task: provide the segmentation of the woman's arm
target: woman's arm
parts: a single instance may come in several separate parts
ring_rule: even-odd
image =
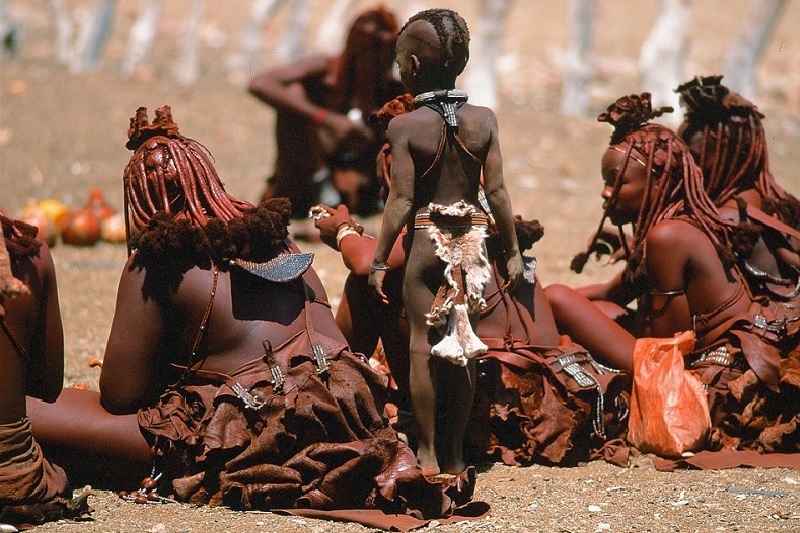
[[[689,265],[691,251],[698,248],[697,235],[687,233],[687,223],[667,220],[658,224],[649,231],[645,243],[645,257],[650,287],[648,317],[651,330],[649,334],[656,337],[670,337],[691,327],[689,306],[686,296],[688,281],[687,276],[695,275]]]
[[[321,240],[326,244],[341,252],[343,261],[348,270],[357,275],[366,276],[370,273],[370,264],[378,242],[374,237],[364,233],[359,234],[357,229],[359,225],[352,218],[347,207],[342,204],[336,210],[323,206],[331,216],[315,219],[315,225],[320,231]],[[405,260],[405,253],[402,247],[402,239],[398,238],[392,248],[387,262],[391,270],[402,267]]]
[[[165,332],[162,309],[152,298],[146,300],[142,293],[145,271],[130,267],[130,258],[122,273],[119,285],[114,317],[106,347],[100,379],[101,403],[106,410],[115,414],[125,414],[134,412],[148,403],[159,393],[156,387],[159,357],[168,355],[160,353],[163,347],[163,337]]]
[[[30,356],[31,364],[27,373],[27,393],[48,402],[54,402],[58,397],[63,387],[64,373],[64,346],[63,327],[58,296],[58,290],[55,269],[49,247],[43,241],[36,262],[36,267],[43,284],[41,305],[42,309],[36,331],[31,343]]]
[[[277,109],[286,109],[305,116],[311,119],[327,110],[323,107],[312,103],[306,96],[302,83],[305,79],[324,76],[330,63],[330,59],[326,57],[313,57],[264,71],[252,78],[248,89],[250,93],[261,101]]]

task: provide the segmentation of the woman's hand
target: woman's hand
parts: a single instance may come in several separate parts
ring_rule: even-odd
[[[320,230],[320,237],[323,242],[339,252],[339,246],[338,239],[340,230],[345,226],[353,229],[359,234],[363,233],[363,229],[359,223],[352,218],[346,205],[342,204],[335,209],[322,205],[314,206],[319,209],[324,214],[311,217],[315,219],[314,225]]]
[[[361,123],[351,120],[345,115],[332,112],[324,117],[317,130],[320,142],[324,151],[329,157],[341,152],[347,152],[357,155],[364,151],[373,139],[374,135],[372,129]]]

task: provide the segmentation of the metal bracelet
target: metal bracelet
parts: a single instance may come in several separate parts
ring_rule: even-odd
[[[390,269],[390,266],[386,263],[378,264],[374,259],[370,262],[370,266],[371,270],[376,271],[385,271]]]

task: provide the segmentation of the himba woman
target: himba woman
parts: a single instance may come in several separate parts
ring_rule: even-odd
[[[798,452],[798,396],[787,391],[779,369],[787,343],[796,342],[779,311],[752,301],[730,245],[733,225],[722,217],[704,190],[703,177],[687,146],[668,128],[649,122],[671,108],[652,109],[649,92],[622,97],[597,118],[614,126],[611,141],[602,158],[604,214],[615,226],[634,225],[625,270],[608,282],[573,289],[557,284],[546,288],[560,331],[569,334],[598,358],[617,367],[631,369],[636,337],[672,338],[675,334],[690,330],[696,335],[695,351],[686,357],[685,366],[699,377],[707,389],[713,429],[705,447],[710,450],[756,450],[762,452]],[[633,333],[615,322],[632,300],[638,302],[639,329]],[[613,305],[619,310],[616,316],[608,312]]]
[[[371,214],[380,208],[378,190],[382,184],[375,177],[375,158],[383,142],[383,132],[370,127],[366,119],[385,103],[403,92],[401,84],[394,78],[391,67],[398,27],[395,15],[382,6],[360,14],[352,25],[342,53],[305,58],[257,73],[251,81],[248,92],[276,110],[275,138],[276,159],[272,176],[268,180],[264,198],[287,197],[291,200],[294,217],[303,217],[312,205],[320,201],[335,204],[335,200],[325,195],[338,196],[354,213]]]
[[[765,132],[762,122],[763,117],[754,104],[721,84],[722,76],[695,77],[676,89],[686,110],[685,118],[677,132],[689,147],[704,176],[706,191],[724,217],[738,224],[734,245],[736,254],[753,294],[780,302],[800,301],[800,257],[796,251],[800,240],[800,201],[780,187],[770,172]]]
[[[541,283],[535,273],[535,258],[525,257],[526,278],[513,292],[505,287],[502,246],[496,231],[491,228],[487,243],[487,256],[492,264],[492,272],[485,291],[486,308],[482,310],[475,334],[488,346],[488,353],[478,357],[475,396],[464,446],[466,460],[477,463],[501,461],[509,465],[523,465],[535,462],[566,465],[600,456],[621,465],[627,462],[626,449],[608,443],[623,432],[627,401],[619,395],[628,383],[627,377],[610,369],[601,368],[584,349],[559,335]],[[396,241],[387,260],[389,267],[383,285],[389,303],[376,299],[366,281],[377,242],[352,218],[345,205],[325,209],[315,221],[324,242],[341,253],[349,272],[335,318],[351,347],[365,354],[373,354],[372,363],[393,377],[397,387],[398,430],[406,434],[413,449],[415,441],[408,404],[409,386],[409,331],[402,300],[405,231]],[[528,250],[544,235],[540,223],[515,217],[514,223],[521,252]],[[410,94],[388,102],[372,119],[385,128],[393,117],[413,110]],[[391,152],[386,144],[377,164],[385,179],[388,192]],[[440,408],[437,416],[446,418],[447,412]]]
[[[86,494],[79,501],[67,502],[72,493],[64,470],[47,459],[33,436],[26,410],[26,394],[48,402],[54,402],[61,391],[64,369],[64,343],[55,270],[48,246],[37,234],[37,228],[5,216],[0,212],[0,335],[0,524],[37,525],[49,520],[57,520],[65,516],[76,516],[86,511]]]
[[[320,280],[310,266],[310,254],[300,254],[286,235],[290,206],[286,199],[271,199],[256,207],[227,194],[209,157],[197,142],[180,134],[167,105],[157,110],[153,124],[142,107],[131,120],[127,147],[135,151],[124,171],[124,192],[131,226],[130,254],[120,280],[117,303],[100,378],[100,392],[65,390],[53,409],[37,403],[33,417],[41,440],[64,451],[93,456],[73,466],[78,472],[104,459],[138,465],[141,476],[154,469],[131,499],[173,494],[176,500],[244,509],[307,508],[316,510],[373,509],[389,522],[384,513],[411,513],[427,518],[448,515],[464,494],[427,481],[407,448],[380,415],[387,381],[349,348],[336,326]]]

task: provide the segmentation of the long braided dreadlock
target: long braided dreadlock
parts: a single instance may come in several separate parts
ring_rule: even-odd
[[[764,115],[758,111],[754,104],[721,84],[722,76],[697,77],[675,89],[686,108],[686,115],[677,132],[687,144],[699,133],[703,139],[698,152],[693,154],[704,175],[708,195],[720,206],[744,190],[755,188],[762,197],[765,211],[779,216],[783,222],[796,227],[800,222],[800,201],[778,185],[769,170],[765,133],[762,122]]]
[[[644,275],[643,246],[647,234],[656,223],[667,218],[686,217],[708,236],[726,267],[735,264],[728,235],[732,228],[720,215],[703,188],[703,177],[687,146],[669,128],[649,121],[667,112],[672,112],[672,107],[652,108],[650,92],[622,97],[608,107],[606,111],[598,116],[598,121],[610,123],[614,128],[610,143],[611,147],[625,154],[625,162],[615,178],[612,195],[598,227],[602,228],[608,216],[607,212],[616,200],[627,165],[642,158],[646,168],[647,181],[644,198],[633,228],[633,241],[625,274],[626,280],[639,287]],[[573,259],[573,269],[579,272],[588,257],[588,251]],[[589,246],[589,251],[593,248],[599,235],[599,230]]]
[[[440,64],[432,65],[432,73],[441,83],[443,87],[452,82],[462,73],[469,59],[469,48],[470,34],[465,20],[456,12],[452,10],[436,8],[421,11],[409,18],[405,25],[399,30],[401,34],[412,23],[419,20],[426,21],[432,25],[437,35],[439,42]]]
[[[286,198],[271,199],[257,206],[236,198],[226,192],[209,156],[200,144],[179,134],[177,124],[173,122],[170,107],[165,106],[156,110],[154,122],[149,124],[146,108],[140,107],[130,122],[126,147],[135,151],[123,174],[126,221],[134,226],[135,232],[127,227],[129,251],[137,249],[134,265],[148,269],[148,275],[161,276],[161,281],[174,288],[184,272],[196,265],[208,265],[211,260],[222,270],[227,269],[231,259],[238,258],[254,261],[265,261],[277,255],[284,249],[291,206]]]

